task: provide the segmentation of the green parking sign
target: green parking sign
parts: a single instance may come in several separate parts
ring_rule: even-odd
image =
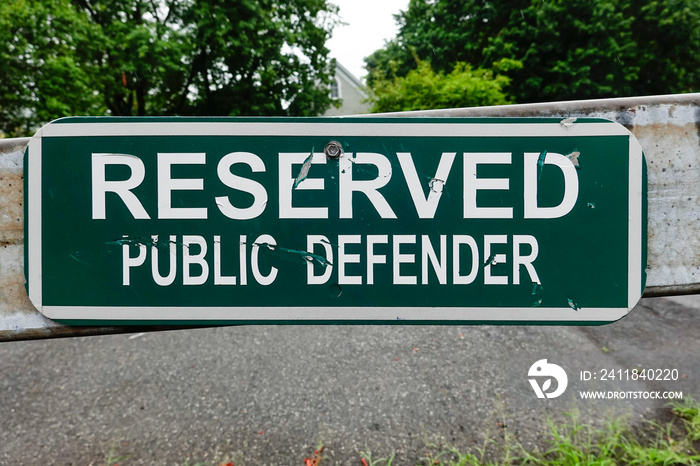
[[[620,319],[636,304],[644,287],[646,246],[645,166],[641,146],[630,132],[615,122],[596,119],[288,118],[67,118],[45,125],[30,142],[26,159],[26,275],[29,298],[43,315],[69,324],[362,323],[602,323]]]

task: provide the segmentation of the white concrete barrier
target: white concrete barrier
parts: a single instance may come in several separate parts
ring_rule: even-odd
[[[471,108],[395,113],[382,116],[451,117],[558,117],[563,119],[587,116],[610,119],[627,127],[639,140],[646,156],[648,173],[648,278],[644,296],[656,296],[700,293],[700,94],[676,95]],[[24,288],[24,225],[23,160],[28,138],[0,140],[0,271],[0,341],[141,331],[134,327],[67,327],[45,318],[31,305]],[[148,327],[148,331],[175,327]]]

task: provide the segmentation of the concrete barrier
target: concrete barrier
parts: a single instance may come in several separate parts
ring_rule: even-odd
[[[552,103],[407,112],[381,115],[388,117],[556,117],[560,118],[599,117],[613,120],[627,127],[639,140],[646,155],[648,174],[648,276],[644,296],[657,296],[700,293],[700,94],[676,95]],[[24,230],[23,157],[28,138],[0,140],[0,262],[0,341],[160,330],[182,327],[75,327],[71,328],[46,319],[31,305],[24,288]]]

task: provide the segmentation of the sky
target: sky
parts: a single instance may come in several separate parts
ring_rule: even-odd
[[[340,7],[339,16],[347,25],[338,26],[333,32],[333,36],[327,45],[331,51],[330,55],[359,78],[365,77],[366,73],[364,69],[364,58],[383,46],[385,41],[396,36],[397,28],[393,15],[402,10],[407,10],[408,0],[330,0],[330,2]]]

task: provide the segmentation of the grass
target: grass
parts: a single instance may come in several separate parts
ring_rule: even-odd
[[[513,435],[504,429],[501,442],[488,438],[482,446],[466,452],[444,444],[428,444],[428,452],[425,457],[411,464],[430,466],[486,466],[509,465],[566,466],[570,465],[593,466],[636,465],[700,465],[700,455],[698,451],[700,440],[700,403],[693,399],[687,399],[683,402],[671,404],[672,418],[664,424],[649,422],[642,427],[632,428],[620,419],[608,421],[601,429],[587,423],[581,423],[576,413],[568,414],[565,423],[549,422],[549,430],[545,438],[545,448],[541,451],[527,451]],[[362,453],[368,466],[391,466],[391,462],[372,461],[370,454]]]
[[[565,465],[598,466],[632,465],[636,466],[669,465],[700,465],[700,402],[688,397],[682,402],[670,403],[670,419],[664,423],[648,422],[640,427],[633,428],[621,419],[608,420],[602,427],[596,427],[589,423],[582,423],[576,413],[567,414],[565,423],[550,422],[544,438],[544,447],[540,450],[528,451],[503,424],[499,431],[499,441],[488,437],[481,446],[465,451],[440,442],[429,443],[424,458],[401,460],[401,465],[430,466],[502,466],[516,465],[555,466]],[[375,458],[370,451],[361,452],[355,464],[359,466],[399,466],[394,455]],[[300,462],[300,466],[320,466],[333,464],[332,458],[326,458],[324,445],[320,442],[313,454]],[[114,451],[110,450],[106,465],[127,464],[126,457],[116,457]],[[215,463],[215,466],[243,466],[237,462]]]
[[[361,452],[360,464],[363,466],[392,466],[394,459],[395,455],[391,455],[390,457],[385,457],[381,458],[373,459],[370,451],[369,450],[366,452]]]
[[[691,400],[691,402],[681,403],[674,403],[672,406],[672,412],[682,420],[685,429],[689,436],[690,440],[695,442],[700,441],[700,403]]]
[[[115,447],[111,447],[109,451],[108,456],[106,460],[106,466],[118,466],[119,463],[124,461],[128,459],[128,456],[115,456],[115,451],[116,451]]]

